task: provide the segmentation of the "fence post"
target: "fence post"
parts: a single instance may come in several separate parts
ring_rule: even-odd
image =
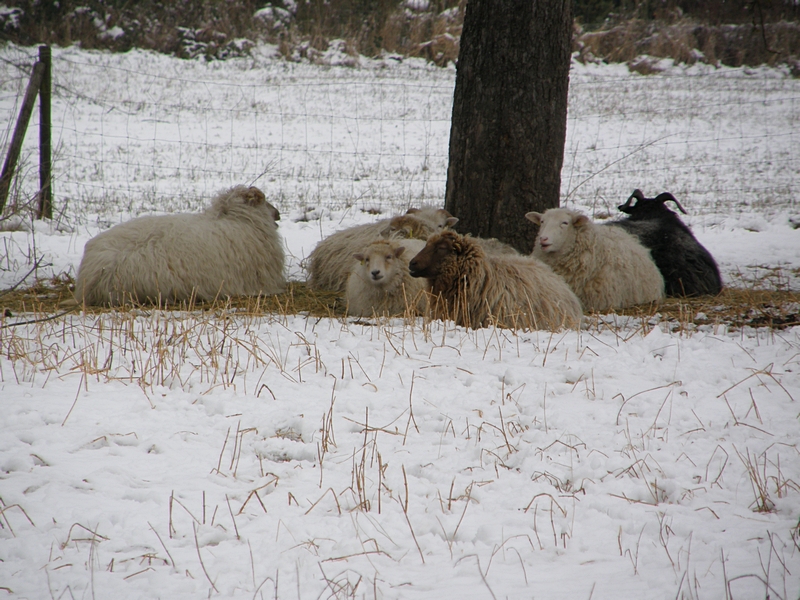
[[[37,61],[27,87],[18,118],[0,178],[0,213],[5,207],[12,178],[18,161],[28,122],[30,118],[35,100],[41,84],[45,68],[43,64]]]
[[[51,50],[49,46],[44,45],[39,47],[39,62],[44,65],[44,69],[39,93],[40,101],[40,139],[39,148],[40,158],[39,162],[40,172],[40,186],[38,211],[37,218],[43,218],[52,219],[52,202],[53,194],[52,190],[51,151],[51,87],[52,71]]]

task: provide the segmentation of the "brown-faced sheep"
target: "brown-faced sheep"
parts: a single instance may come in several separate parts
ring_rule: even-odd
[[[115,226],[87,242],[77,276],[75,294],[77,302],[92,305],[118,305],[128,302],[172,303],[191,300],[208,301],[231,295],[275,294],[283,291],[285,284],[285,261],[283,245],[277,230],[278,210],[267,201],[262,191],[254,187],[237,186],[219,194],[204,212],[197,214],[180,214],[141,217]]]
[[[601,311],[658,301],[664,297],[664,281],[648,250],[641,245],[637,239],[620,228],[598,226],[587,217],[575,211],[557,208],[547,210],[544,214],[529,212],[525,216],[540,227],[532,254],[552,267],[555,272],[562,276],[580,299],[586,310]]]
[[[370,317],[376,315],[390,315],[420,314],[424,312],[427,301],[427,291],[431,286],[426,279],[412,277],[409,272],[408,263],[425,245],[425,241],[410,239],[405,240],[380,240],[372,242],[362,251],[353,255],[355,261],[346,287],[347,313],[354,316]]]
[[[345,291],[352,264],[352,255],[364,249],[368,244],[381,238],[408,237],[426,238],[430,234],[452,226],[458,220],[445,210],[431,207],[419,209],[411,208],[403,217],[403,224],[399,224],[396,231],[392,231],[392,219],[384,219],[377,222],[353,227],[334,233],[318,243],[305,262],[308,274],[308,287],[315,290]],[[407,227],[414,220],[416,235],[409,235]]]
[[[453,320],[459,325],[475,328],[492,324],[515,328],[557,330],[565,327],[574,328],[580,325],[582,314],[579,300],[562,279],[541,261],[531,257],[509,254],[487,254],[475,239],[448,230],[429,238],[424,249],[413,258],[409,265],[412,276],[429,278],[431,282],[431,313],[434,318]]]

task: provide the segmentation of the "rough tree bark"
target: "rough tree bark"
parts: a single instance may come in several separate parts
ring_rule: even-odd
[[[460,219],[456,229],[482,237],[496,237],[525,253],[531,252],[536,228],[523,215],[530,210],[542,211],[559,205],[560,179],[566,133],[567,100],[571,46],[571,0],[469,0],[466,10],[457,69],[452,118],[445,208]]]

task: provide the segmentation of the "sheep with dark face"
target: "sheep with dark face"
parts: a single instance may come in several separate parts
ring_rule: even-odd
[[[426,239],[428,235],[452,226],[459,220],[445,210],[431,207],[424,207],[420,209],[412,208],[404,215],[371,223],[348,228],[333,234],[320,241],[305,261],[308,277],[308,287],[317,290],[345,291],[352,266],[352,255],[362,250],[370,243],[380,239],[411,238]]]
[[[394,315],[423,314],[427,301],[426,292],[431,286],[426,279],[415,278],[410,275],[408,263],[425,245],[424,241],[412,239],[404,240],[380,240],[372,242],[364,250],[353,255],[356,262],[348,279],[346,291],[347,303],[347,314],[355,316],[369,317],[379,315]]]
[[[428,278],[431,282],[431,313],[433,318],[454,320],[458,325],[475,328],[493,324],[513,328],[554,330],[579,327],[582,317],[580,302],[564,281],[546,265],[535,258],[511,254],[487,254],[475,239],[448,230],[428,237],[426,245],[409,263],[411,276]]]
[[[76,281],[75,298],[77,302],[93,305],[118,305],[128,302],[172,303],[191,300],[206,301],[233,295],[275,294],[283,291],[285,284],[285,256],[276,221],[280,219],[279,211],[266,200],[264,193],[256,187],[237,186],[219,194],[205,212],[197,214],[179,214],[141,217],[115,226],[87,241]]]
[[[619,228],[597,226],[587,217],[575,211],[557,208],[547,210],[544,214],[529,212],[524,216],[540,226],[532,255],[539,258],[553,268],[555,272],[562,276],[587,310],[601,311],[657,301],[664,296],[664,284],[663,279],[648,250],[639,243],[638,239]]]
[[[629,233],[636,235],[641,243],[648,248],[664,279],[666,295],[674,297],[688,297],[702,295],[718,295],[722,289],[722,281],[718,266],[711,254],[695,237],[689,228],[679,217],[677,213],[667,208],[666,202],[674,202],[680,213],[687,214],[675,197],[666,191],[653,198],[645,198],[641,190],[636,188],[625,204],[618,206],[619,210],[629,215],[627,219],[609,222],[611,226],[620,227]]]

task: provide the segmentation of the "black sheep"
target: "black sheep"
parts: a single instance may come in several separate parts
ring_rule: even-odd
[[[665,291],[668,297],[688,297],[708,294],[713,295],[719,294],[722,288],[722,282],[718,266],[708,250],[698,242],[690,230],[681,220],[676,213],[664,206],[667,201],[672,201],[684,215],[686,212],[674,196],[666,191],[655,198],[646,198],[640,190],[636,188],[625,204],[618,206],[619,210],[629,215],[627,219],[611,222],[612,225],[621,227],[630,233],[637,236],[642,244],[648,248],[665,281]]]

